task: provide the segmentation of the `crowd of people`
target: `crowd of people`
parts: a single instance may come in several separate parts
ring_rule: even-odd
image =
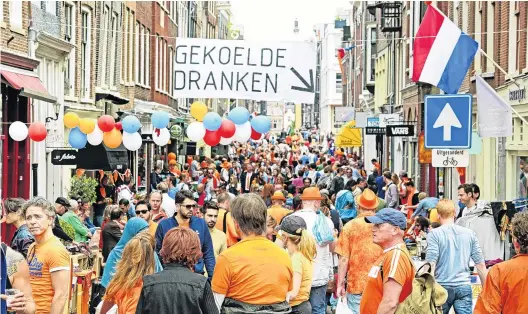
[[[517,213],[510,224],[517,256],[488,269],[484,258],[486,251],[473,231],[455,222],[476,211],[480,190],[474,183],[459,186],[458,202],[428,196],[419,190],[405,171],[395,174],[384,168],[374,158],[368,166],[356,155],[296,137],[276,142],[262,141],[230,145],[228,155],[209,158],[193,156],[179,170],[162,175],[160,167],[153,169],[151,180],[152,189],[146,198],[136,197],[131,193],[122,194],[115,204],[106,204],[103,214],[90,213],[97,206],[85,200],[69,200],[60,196],[53,204],[43,198],[4,200],[2,210],[6,222],[17,228],[9,247],[2,242],[2,313],[63,313],[71,287],[69,245],[88,243],[98,233],[104,262],[100,285],[102,300],[92,300],[99,313],[324,313],[342,303],[353,313],[395,313],[415,291],[416,264],[418,259],[411,251],[426,241],[421,259],[432,265],[431,273],[445,294],[440,310],[447,314],[453,307],[456,313],[528,313],[528,287],[528,211]],[[484,286],[474,308],[471,288],[473,271],[473,266]]]

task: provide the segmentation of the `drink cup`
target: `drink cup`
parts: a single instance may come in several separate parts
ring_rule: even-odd
[[[20,290],[16,289],[6,289],[5,292],[5,294],[7,297],[6,303],[7,307],[10,307],[13,299],[16,294],[20,293]]]

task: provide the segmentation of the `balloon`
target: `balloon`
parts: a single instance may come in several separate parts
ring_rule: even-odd
[[[211,131],[207,130],[205,135],[203,139],[206,144],[210,146],[215,146],[219,144],[221,139],[221,137],[218,131]]]
[[[76,113],[72,112],[69,112],[65,114],[63,118],[64,125],[68,128],[74,128],[78,126],[79,124],[79,117]]]
[[[236,131],[236,129],[235,125],[232,121],[224,119],[221,124],[220,129],[219,127],[218,131],[223,138],[229,138],[233,137]]]
[[[81,149],[85,147],[87,142],[87,138],[86,134],[82,133],[80,129],[77,127],[71,129],[68,138],[69,145],[76,149]]]
[[[105,132],[109,132],[113,130],[115,126],[115,121],[113,117],[109,115],[102,115],[98,120],[98,126],[101,131]]]
[[[15,141],[22,141],[26,139],[28,135],[28,130],[27,125],[19,121],[14,121],[9,127],[9,134],[11,138]]]
[[[244,124],[244,123],[248,122],[250,115],[249,111],[245,108],[243,107],[236,107],[228,113],[228,119],[232,121],[234,123],[238,125]]]
[[[139,120],[137,117],[130,115],[131,116],[126,116],[122,121],[122,127],[124,131],[131,134],[136,132],[140,129],[141,125]]]
[[[251,139],[256,140],[260,140],[262,136],[262,134],[258,132],[256,132],[253,128],[251,131]]]
[[[193,122],[188,125],[186,132],[187,136],[191,141],[196,142],[202,140],[205,135],[206,131],[204,127],[202,122]]]
[[[79,128],[81,132],[85,134],[89,134],[93,132],[95,129],[96,124],[94,119],[84,118],[79,120]]]
[[[168,129],[166,128],[161,128],[163,129],[159,129],[159,136],[158,133],[158,129],[154,129],[153,133],[152,131],[153,140],[157,146],[163,146],[167,145],[170,139],[170,134]]]
[[[233,137],[229,138],[226,138],[222,137],[219,143],[222,145],[228,145],[232,143],[233,139]]]
[[[105,132],[103,136],[103,141],[104,145],[111,149],[116,148],[120,146],[122,142],[122,136],[121,132],[114,128],[109,132]]]
[[[168,164],[171,165],[176,165],[177,164],[176,160],[172,159],[173,160],[169,160]]]
[[[177,156],[176,155],[176,154],[172,152],[168,154],[168,160],[175,160]]]
[[[141,135],[137,132],[131,133],[124,132],[122,138],[122,140],[124,147],[130,151],[135,151],[139,149],[142,145],[142,139]]]
[[[30,126],[28,130],[29,137],[34,141],[36,142],[40,142],[46,139],[47,133],[46,127],[44,123],[40,122],[35,122],[30,125]]]
[[[250,139],[251,135],[251,131],[252,131],[250,122],[249,121],[241,125],[236,125],[236,131],[234,136],[234,140],[241,143],[247,142]]]
[[[115,128],[120,131],[122,130],[122,122],[119,122],[115,123]]]
[[[269,132],[269,131],[271,127],[271,120],[266,116],[255,116],[251,121],[251,125],[254,130],[259,133],[263,134]]]
[[[153,127],[158,129],[162,129],[167,127],[169,123],[169,116],[167,112],[161,111],[157,111],[152,114],[151,119]]]
[[[222,122],[222,118],[217,113],[213,112],[208,112],[205,116],[203,120],[203,124],[206,130],[213,131],[217,131],[221,126]]]
[[[98,125],[95,125],[94,131],[87,135],[87,139],[90,144],[94,146],[96,146],[102,143],[103,139],[103,132],[99,129]]]
[[[190,108],[190,112],[192,117],[201,122],[202,121],[203,121],[205,115],[207,114],[208,110],[207,106],[202,102],[198,101],[194,101],[196,102],[193,102]]]

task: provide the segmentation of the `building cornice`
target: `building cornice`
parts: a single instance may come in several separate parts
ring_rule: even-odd
[[[40,45],[36,48],[44,47],[53,49],[58,51],[64,54],[69,54],[75,46],[68,42],[43,31],[40,31],[37,36],[37,41]]]
[[[39,60],[30,57],[26,55],[24,55],[14,52],[0,49],[0,57],[1,63],[15,67],[24,68],[24,69],[33,70],[37,68],[40,62]]]

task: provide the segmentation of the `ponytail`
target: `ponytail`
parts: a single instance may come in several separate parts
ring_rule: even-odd
[[[316,251],[316,246],[314,237],[310,234],[308,232],[306,229],[302,229],[299,243],[298,244],[298,248],[301,253],[309,260],[312,261],[315,257],[317,252]]]

